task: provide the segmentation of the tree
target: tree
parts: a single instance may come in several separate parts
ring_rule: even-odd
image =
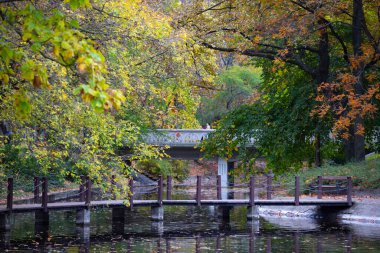
[[[223,71],[216,77],[215,81],[217,85],[217,90],[212,90],[206,95],[202,96],[201,103],[197,112],[197,117],[202,125],[213,122],[222,118],[230,111],[245,103],[249,103],[253,93],[261,81],[260,76],[261,70],[257,68],[240,66],[235,65]]]
[[[25,88],[29,85],[39,88],[49,88],[55,80],[52,80],[52,73],[47,67],[45,62],[57,63],[62,67],[72,71],[78,78],[77,89],[84,101],[90,101],[93,107],[101,111],[106,104],[118,108],[125,99],[121,92],[110,88],[105,79],[106,66],[104,57],[100,51],[96,50],[93,42],[88,39],[76,28],[78,25],[75,19],[68,19],[64,13],[67,9],[54,8],[56,5],[42,1],[35,4],[15,1],[8,1],[0,5],[0,11],[2,36],[0,40],[1,47],[0,68],[0,76],[4,88],[14,90],[18,99],[14,101],[19,114],[27,114],[31,110],[28,97]],[[71,1],[70,6],[76,7],[89,5],[89,1]],[[59,2],[58,6],[65,6]]]
[[[312,108],[317,102],[308,98],[315,96],[316,91],[310,83],[314,81],[295,66],[288,66],[277,73],[272,73],[273,63],[267,60],[261,60],[255,63],[262,67],[262,83],[256,87],[256,97],[251,103],[237,107],[220,120],[218,130],[202,143],[203,149],[211,156],[216,155],[230,157],[237,148],[242,161],[242,169],[246,172],[251,166],[251,160],[261,156],[266,157],[267,168],[277,172],[286,172],[289,168],[298,169],[303,167],[305,162],[312,163],[314,151],[317,134],[325,144],[322,148],[323,158],[330,159],[337,154],[334,150],[337,146],[328,138],[331,122],[325,119],[322,125],[319,119],[311,115]],[[246,142],[254,138],[254,153],[249,147],[250,143]]]
[[[285,1],[216,1],[210,2],[196,1],[192,5],[192,11],[183,14],[183,18],[179,21],[180,25],[191,27],[198,42],[208,48],[224,52],[231,52],[252,57],[266,58],[277,64],[276,70],[285,65],[290,64],[297,66],[314,80],[312,84],[316,90],[328,83],[337,82],[344,83],[339,78],[339,72],[351,73],[346,71],[356,57],[350,57],[351,54],[355,56],[355,52],[351,53],[351,48],[346,45],[352,40],[347,40],[343,33],[352,30],[352,26],[346,23],[347,19],[354,20],[356,15],[352,15],[352,9],[347,1]],[[371,25],[367,26],[362,17],[361,27],[365,33],[370,46],[367,57],[370,59],[371,65],[378,64],[378,40],[375,28],[376,21],[373,16],[377,9],[376,4],[372,1],[368,1],[366,12],[362,11],[361,17],[366,14],[371,17]],[[363,154],[364,150],[363,138],[356,137],[358,145],[354,146],[358,153]],[[316,141],[316,164],[320,165],[321,161],[320,148],[320,141]],[[366,97],[374,98],[378,91],[376,84],[373,90],[366,92]],[[331,57],[337,58],[342,57],[346,62],[331,61]],[[360,96],[360,91],[355,89],[354,96]],[[352,154],[348,154],[347,159],[352,159]],[[335,117],[335,121],[339,123],[339,118]],[[364,6],[360,1],[357,6]],[[364,132],[356,132],[361,136]],[[361,154],[357,160],[363,159]],[[332,108],[334,114],[337,108]],[[343,138],[347,136],[340,133]],[[349,124],[355,124],[351,120]]]
[[[54,175],[61,178],[78,179],[80,174],[87,174],[106,190],[110,181],[104,180],[113,175],[128,176],[131,169],[125,162],[132,159],[149,159],[162,157],[162,149],[142,143],[140,138],[145,128],[198,125],[193,114],[199,97],[196,92],[199,85],[211,83],[215,67],[212,51],[201,47],[186,37],[186,31],[173,32],[170,22],[170,17],[142,1],[136,0],[126,2],[114,1],[79,1],[73,0],[68,3],[59,1],[40,1],[36,3],[13,1],[0,5],[2,28],[0,63],[1,88],[0,95],[0,119],[2,134],[11,136],[0,143],[0,163],[7,175],[15,173],[11,160],[33,161],[25,167],[40,175]],[[10,149],[15,151],[17,158],[8,159],[12,153]],[[127,148],[132,155],[126,155]],[[78,94],[83,100],[78,102]],[[126,193],[124,186],[121,193]]]
[[[380,53],[379,44],[379,36],[376,29],[380,20],[375,21],[376,11],[378,5],[373,1],[368,1],[364,5],[362,1],[353,0],[351,4],[343,13],[347,15],[346,17],[339,17],[339,21],[347,25],[351,21],[352,23],[349,29],[351,37],[346,40],[340,40],[340,44],[343,49],[346,65],[338,70],[337,81],[324,84],[319,87],[320,95],[317,99],[324,102],[319,108],[319,113],[323,115],[326,111],[331,110],[336,119],[333,130],[335,134],[342,135],[345,140],[345,152],[347,160],[354,160],[359,161],[365,159],[365,120],[374,119],[378,109],[376,100],[380,98],[379,92],[380,86],[378,75]]]

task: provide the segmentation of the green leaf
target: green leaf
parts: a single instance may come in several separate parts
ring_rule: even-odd
[[[79,28],[79,22],[76,20],[72,20],[69,22],[71,26],[75,28]]]
[[[78,0],[70,0],[70,1],[69,5],[70,3],[70,8],[73,8],[71,9],[76,10],[80,5],[80,4]]]
[[[31,50],[35,52],[39,52],[41,50],[42,46],[42,44],[38,42],[34,43],[33,43],[31,47]]]

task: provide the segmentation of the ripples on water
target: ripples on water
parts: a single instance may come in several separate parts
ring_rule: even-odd
[[[231,212],[229,223],[218,220],[214,207],[165,207],[165,222],[151,222],[149,218],[150,208],[137,208],[132,211],[126,210],[126,221],[123,230],[118,226],[112,226],[111,211],[107,209],[91,210],[90,238],[83,237],[84,228],[77,228],[75,224],[75,211],[58,211],[50,213],[50,227],[49,232],[37,235],[34,234],[34,214],[14,214],[11,234],[2,234],[2,247],[0,251],[15,252],[174,252],[335,252],[380,252],[380,227],[375,225],[353,225],[325,224],[316,220],[308,219],[278,218],[271,217],[254,222],[246,222],[246,208],[234,208]]]

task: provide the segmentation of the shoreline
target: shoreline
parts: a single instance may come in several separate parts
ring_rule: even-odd
[[[320,208],[313,206],[267,206],[263,207],[258,205],[258,211],[260,216],[264,217],[295,218],[329,219],[335,220],[342,223],[372,224],[380,227],[380,200],[375,199],[364,201],[354,199],[355,204],[351,207],[343,210],[330,211],[332,212],[321,211]]]

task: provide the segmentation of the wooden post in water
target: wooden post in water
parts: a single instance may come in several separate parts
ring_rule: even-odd
[[[39,199],[39,195],[40,181],[39,177],[35,176],[34,179],[34,202],[35,204],[38,203]]]
[[[197,181],[196,196],[196,201],[198,206],[202,205],[201,204],[201,176],[197,176]]]
[[[86,187],[85,202],[86,205],[90,205],[91,199],[91,181],[88,175],[86,178]]]
[[[82,226],[87,227],[90,223],[90,211],[89,207],[91,198],[91,181],[89,177],[90,176],[81,176],[82,184],[81,182],[80,191],[80,197],[81,201],[84,201],[84,203],[87,207],[79,209],[77,209],[76,218],[76,224]],[[86,237],[88,236],[86,232]]]
[[[158,185],[157,189],[158,189],[157,195],[158,205],[156,206],[151,206],[151,220],[156,221],[162,221],[164,217],[164,209],[162,205],[163,201],[163,179],[162,175],[160,175],[158,181]]]
[[[249,198],[249,204],[250,206],[254,206],[255,205],[254,200],[254,192],[255,194],[254,183],[255,183],[254,176],[250,176],[250,180],[249,187],[250,185]]]
[[[81,175],[80,177],[81,181],[79,188],[79,200],[80,202],[84,202],[85,196],[85,180],[86,180],[85,176]]]
[[[8,178],[7,183],[7,207],[8,211],[12,211],[13,207],[13,178],[9,177],[11,178]]]
[[[299,176],[295,176],[295,205],[298,206],[299,204],[300,187],[299,182]]]
[[[247,219],[250,220],[257,220],[259,219],[259,215],[257,206],[255,206],[254,198],[255,192],[255,180],[254,176],[250,176],[249,189],[249,204],[247,208]]]
[[[272,174],[268,174],[270,175],[267,175],[267,199],[270,200],[272,199]]]
[[[129,181],[130,199],[129,197],[130,207],[131,208],[133,208],[134,192],[134,182],[132,177]]]
[[[48,179],[47,177],[43,177],[42,180],[42,207],[44,212],[47,212],[48,194]]]
[[[317,192],[318,196],[318,199],[322,199],[322,180],[323,182],[322,176],[318,176],[318,188]]]
[[[347,178],[347,201],[349,205],[352,205],[352,178],[353,177],[349,176]]]
[[[221,175],[217,175],[217,199],[220,200],[222,199],[222,196],[221,191],[222,191],[221,184]]]
[[[172,178],[171,176],[167,176],[167,193],[166,191],[167,195],[167,200],[171,200],[172,198],[171,194],[172,190]]]
[[[158,203],[160,207],[162,206],[163,196],[163,179],[162,175],[160,175],[158,181]]]

